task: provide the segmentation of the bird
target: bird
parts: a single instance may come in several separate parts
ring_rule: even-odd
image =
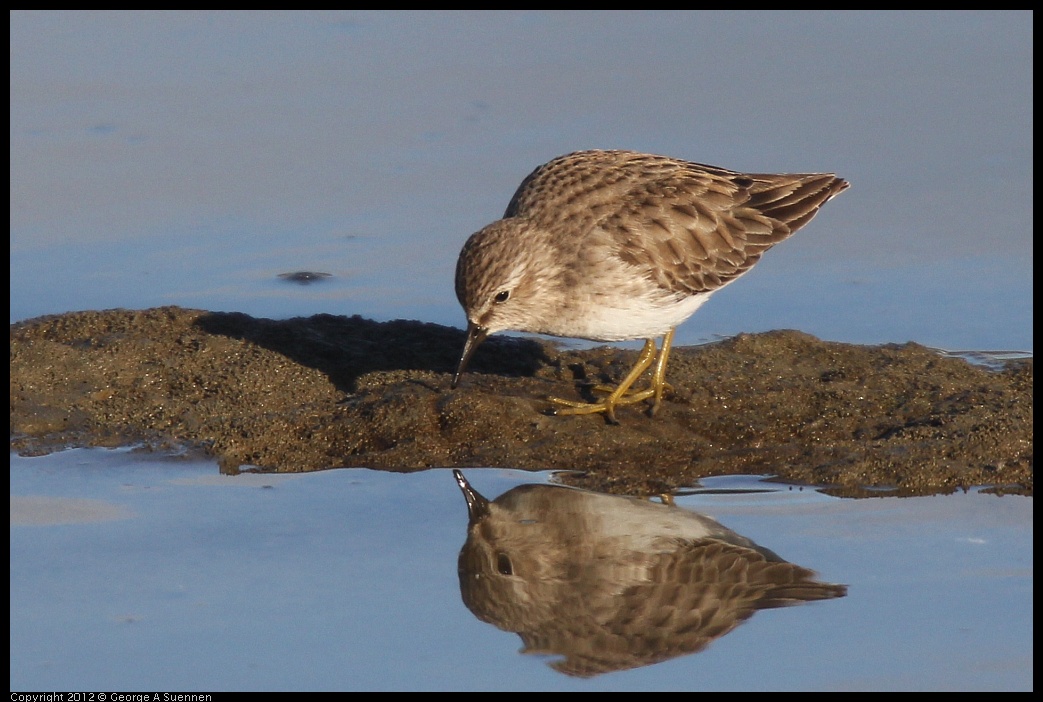
[[[666,367],[676,327],[690,317],[711,295],[749,271],[767,250],[805,226],[825,203],[850,186],[833,173],[772,174],[740,172],[670,157],[624,150],[586,150],[560,156],[534,169],[517,188],[502,217],[471,235],[460,250],[455,273],[455,292],[467,318],[466,340],[450,388],[456,388],[475,350],[490,334],[510,330],[607,342],[646,339],[636,363],[615,388],[598,386],[593,389],[606,397],[588,403],[550,396],[558,415],[603,413],[609,423],[616,423],[615,408],[650,400],[649,415],[656,415],[666,388]],[[635,382],[652,367],[649,387],[635,390]],[[658,357],[655,340],[663,338]]]
[[[761,610],[845,597],[847,586],[817,580],[811,570],[790,562],[709,517],[679,506],[628,496],[602,494],[560,485],[529,484],[518,486],[490,501],[473,488],[460,471],[454,469],[454,478],[468,503],[468,534],[458,558],[458,573],[463,603],[479,619],[522,637],[525,653],[561,656],[549,663],[558,671],[573,676],[586,677],[647,665],[700,651]]]

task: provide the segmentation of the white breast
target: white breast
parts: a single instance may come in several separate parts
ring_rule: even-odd
[[[558,336],[582,338],[599,341],[615,341],[659,337],[689,318],[709,297],[711,293],[702,293],[677,300],[655,299],[645,296],[633,296],[621,297],[608,304],[601,300],[600,304],[570,307],[542,332]]]

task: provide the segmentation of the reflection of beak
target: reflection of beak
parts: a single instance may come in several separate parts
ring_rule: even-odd
[[[475,350],[489,334],[488,330],[472,323],[469,323],[467,336],[460,361],[456,372],[451,383],[451,388],[455,389],[457,387],[459,380]]]
[[[473,523],[482,519],[489,514],[489,501],[472,488],[460,471],[454,469],[453,474],[466,500],[469,514],[469,521]]]

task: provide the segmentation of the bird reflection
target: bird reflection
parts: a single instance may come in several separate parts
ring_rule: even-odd
[[[676,506],[634,498],[601,494],[562,486],[523,484],[490,501],[475,491],[458,470],[453,472],[467,502],[469,517],[468,538],[459,555],[458,568],[463,602],[477,618],[522,637],[524,653],[563,656],[550,664],[561,673],[583,677],[643,666],[697,652],[747,619],[757,610],[845,596],[847,586],[814,581],[814,572],[791,563],[709,518]]]

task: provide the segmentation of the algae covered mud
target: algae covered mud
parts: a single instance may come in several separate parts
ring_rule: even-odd
[[[606,347],[576,351],[533,339],[491,337],[474,356],[468,375],[455,391],[448,387],[465,337],[462,330],[412,321],[376,322],[361,318],[324,315],[278,321],[239,314],[168,308],[74,312],[11,324],[11,447],[24,455],[39,454],[74,446],[143,445],[159,449],[200,448],[231,472],[243,467],[289,472],[356,466],[405,472],[437,467],[498,466],[538,470],[559,469],[564,482],[616,493],[664,493],[693,485],[702,477],[727,474],[774,474],[782,480],[827,486],[837,493],[857,495],[884,487],[886,494],[931,494],[980,485],[1032,495],[1032,359],[1021,359],[995,367],[973,364],[915,344],[864,346],[826,342],[792,330],[740,336],[704,346],[674,349],[668,379],[672,388],[655,418],[646,417],[640,405],[619,410],[617,426],[595,416],[551,416],[547,396],[589,398],[591,385],[617,381],[633,361],[637,352]]]

